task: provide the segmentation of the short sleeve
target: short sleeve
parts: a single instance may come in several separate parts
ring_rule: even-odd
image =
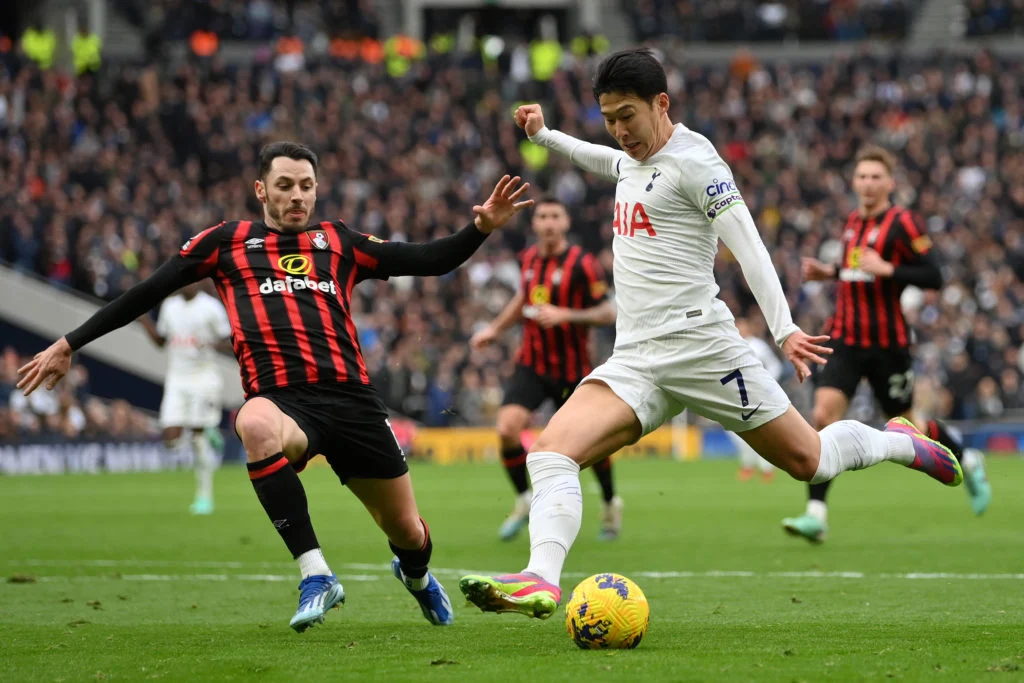
[[[353,255],[357,271],[356,276],[356,283],[369,279],[388,279],[388,275],[381,266],[381,260],[386,257],[386,247],[387,241],[373,235],[362,233],[351,229],[346,226],[340,228],[347,232],[353,251]]]
[[[583,288],[585,306],[590,307],[599,304],[608,298],[608,286],[604,271],[595,257],[588,253],[580,259],[578,267],[579,279]]]
[[[902,242],[909,258],[915,260],[928,255],[933,245],[932,241],[928,235],[922,218],[919,214],[909,211],[903,211],[897,219],[901,232]]]
[[[220,253],[220,249],[227,229],[227,224],[223,222],[204,230],[190,238],[182,245],[178,255],[180,271],[189,278],[195,281],[211,275],[216,271]]]

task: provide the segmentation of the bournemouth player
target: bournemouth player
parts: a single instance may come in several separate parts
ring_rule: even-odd
[[[843,253],[841,264],[827,264],[805,257],[802,268],[805,280],[836,280],[836,309],[829,328],[829,346],[834,352],[829,364],[816,375],[813,421],[818,430],[842,419],[862,378],[866,378],[883,413],[888,417],[902,416],[948,448],[961,460],[966,486],[975,514],[983,514],[992,495],[979,457],[965,457],[961,444],[948,427],[935,420],[924,420],[913,411],[914,373],[911,353],[912,331],[901,310],[900,297],[907,284],[930,290],[941,288],[942,274],[931,253],[931,243],[919,216],[889,200],[894,188],[894,157],[885,149],[869,145],[856,154],[852,188],[858,197],[858,208],[849,215],[842,235]],[[831,481],[810,484],[806,514],[782,520],[785,531],[819,544],[828,534],[826,497]]]
[[[530,516],[531,555],[527,566],[520,574],[463,576],[459,588],[483,611],[513,611],[544,619],[552,614],[561,600],[559,581],[566,556],[579,530],[582,511],[579,471],[640,438],[685,408],[736,431],[760,454],[798,480],[824,482],[846,470],[867,468],[887,459],[922,471],[948,485],[961,484],[962,470],[950,452],[902,419],[891,421],[883,432],[854,421],[839,421],[818,432],[805,421],[740,336],[726,305],[718,298],[713,268],[719,237],[735,255],[775,338],[803,381],[811,374],[807,363],[825,364],[827,336],[809,337],[794,324],[776,271],[729,169],[708,139],[670,120],[666,75],[656,58],[647,50],[628,50],[611,55],[600,65],[593,89],[608,130],[622,149],[587,143],[546,127],[538,104],[519,107],[514,116],[533,141],[563,154],[582,169],[616,182],[613,249],[617,315],[616,344],[611,359],[587,376],[532,446],[526,462],[535,491]]]
[[[601,268],[594,257],[568,242],[566,235],[570,227],[570,218],[566,207],[552,196],[536,201],[531,223],[538,242],[521,253],[521,288],[494,321],[471,338],[474,349],[492,343],[506,329],[522,320],[523,336],[513,375],[505,388],[503,405],[497,416],[497,427],[501,442],[503,464],[517,494],[514,508],[499,530],[501,540],[513,539],[528,522],[532,495],[527,478],[526,455],[521,437],[535,411],[549,398],[557,409],[564,404],[582,378],[592,371],[589,344],[589,326],[614,324],[616,310],[607,295],[607,285]],[[623,501],[615,495],[611,462],[609,458],[593,465],[603,496],[600,538],[607,541],[617,538],[621,528]]]
[[[473,207],[475,220],[452,236],[426,243],[391,243],[354,231],[339,222],[310,223],[316,202],[317,156],[300,143],[272,143],[261,150],[255,192],[264,209],[263,221],[228,221],[203,231],[183,244],[180,253],[147,278],[21,368],[18,387],[27,394],[44,384],[51,389],[69,369],[72,352],[140,316],[178,288],[211,276],[226,307],[247,401],[238,412],[235,428],[247,453],[249,475],[261,504],[301,569],[299,607],[290,624],[298,632],[322,621],[326,611],[344,601],[344,589],[327,565],[309,517],[306,495],[298,474],[312,455],[323,454],[338,477],[361,501],[389,539],[394,574],[415,597],[430,623],[449,625],[454,616],[448,595],[427,569],[433,546],[428,528],[419,515],[404,455],[391,429],[386,410],[371,385],[349,309],[353,286],[363,279],[405,275],[442,275],[466,261],[492,232],[533,201],[518,201],[529,186],[504,176],[484,205]]]
[[[213,512],[213,476],[218,464],[216,449],[223,444],[218,427],[221,421],[221,401],[222,381],[213,360],[218,349],[231,350],[230,336],[231,329],[225,309],[217,299],[202,291],[198,283],[188,284],[180,293],[163,300],[156,325],[148,315],[139,318],[152,340],[159,346],[168,348],[168,365],[160,411],[164,442],[174,449],[183,442],[184,431],[188,432],[195,460],[196,486],[195,498],[189,510],[195,515],[207,515]]]

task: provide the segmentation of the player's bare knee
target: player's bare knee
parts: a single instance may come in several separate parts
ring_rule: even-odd
[[[522,429],[516,421],[509,419],[502,419],[499,417],[497,429],[501,443],[503,448],[510,448],[514,447],[521,442],[522,434]]]
[[[418,514],[408,514],[388,521],[386,531],[389,539],[392,543],[400,548],[409,549],[416,549],[422,547],[426,540],[426,532]]]
[[[240,412],[236,420],[235,428],[241,440],[250,462],[259,461],[284,450],[281,422],[271,411],[261,410],[256,405],[249,410],[244,410]]]
[[[529,414],[523,415],[524,410],[516,406],[507,406],[499,410],[497,417],[497,430],[503,448],[512,448],[521,443],[522,433],[528,425]]]
[[[816,403],[812,412],[812,418],[815,429],[820,430],[841,419],[841,415],[836,415],[836,411],[829,405],[822,403]]]
[[[162,433],[162,441],[167,448],[174,448],[178,446],[181,440],[183,429],[180,427],[166,427]]]
[[[817,471],[821,453],[809,447],[798,447],[791,449],[784,461],[777,464],[786,472],[795,479],[804,482],[810,482]]]
[[[529,454],[541,452],[551,452],[560,453],[569,457],[573,456],[567,452],[569,448],[567,444],[557,435],[551,434],[549,429],[545,429],[531,446],[528,451]]]

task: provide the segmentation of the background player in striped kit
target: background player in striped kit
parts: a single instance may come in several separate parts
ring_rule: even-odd
[[[501,441],[503,464],[517,494],[515,506],[498,531],[502,541],[514,538],[528,522],[532,494],[528,481],[522,433],[529,426],[532,415],[548,398],[554,402],[556,409],[565,403],[580,380],[592,370],[589,326],[615,324],[615,308],[607,293],[607,286],[602,269],[594,257],[568,241],[567,235],[571,222],[567,209],[558,199],[547,195],[536,202],[531,224],[538,242],[521,253],[520,289],[493,322],[471,338],[473,348],[482,348],[511,326],[522,320],[524,338],[517,354],[514,373],[505,386],[503,405],[498,414],[497,427]],[[623,502],[614,490],[611,457],[593,465],[602,491],[600,539],[613,540],[621,530]]]
[[[298,475],[310,458],[322,453],[339,478],[361,501],[388,539],[394,575],[416,599],[425,618],[434,625],[449,625],[455,616],[444,588],[427,570],[433,546],[428,526],[419,515],[405,458],[391,428],[386,409],[370,383],[350,309],[351,289],[362,279],[407,275],[441,275],[458,267],[476,251],[489,234],[534,202],[518,201],[529,187],[517,178],[502,177],[486,202],[473,208],[475,219],[453,235],[424,243],[388,243],[335,222],[310,223],[316,203],[318,158],[307,146],[279,141],[261,149],[255,193],[263,207],[263,221],[227,221],[199,233],[184,244],[177,256],[21,367],[18,387],[27,395],[43,384],[52,389],[68,371],[73,351],[134,320],[182,286],[211,276],[226,307],[247,401],[239,410],[234,426],[247,453],[249,478],[266,513],[298,565],[301,575],[299,606],[289,625],[298,632],[323,621],[325,613],[345,600],[345,592],[326,562],[310,520],[306,494]]]
[[[840,264],[827,264],[805,257],[802,267],[805,280],[836,280],[836,310],[829,328],[829,347],[835,350],[828,364],[817,372],[812,421],[819,430],[842,419],[862,378],[866,378],[885,417],[903,416],[913,422],[925,434],[946,446],[959,459],[964,471],[964,482],[975,514],[983,514],[992,496],[978,452],[965,453],[957,436],[945,425],[934,419],[924,419],[913,410],[914,371],[911,350],[914,335],[902,312],[900,298],[907,284],[933,290],[942,287],[942,274],[931,252],[931,241],[919,216],[890,200],[895,187],[893,156],[883,148],[869,145],[856,154],[852,185],[860,205],[849,216],[842,235],[843,251]],[[809,484],[809,497],[805,515],[782,520],[786,532],[820,544],[828,534],[826,496],[832,481]]]

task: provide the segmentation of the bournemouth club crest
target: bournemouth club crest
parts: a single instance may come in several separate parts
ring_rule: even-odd
[[[329,247],[329,238],[326,232],[321,230],[320,230],[307,233],[312,244],[312,245],[318,249],[324,250]]]

